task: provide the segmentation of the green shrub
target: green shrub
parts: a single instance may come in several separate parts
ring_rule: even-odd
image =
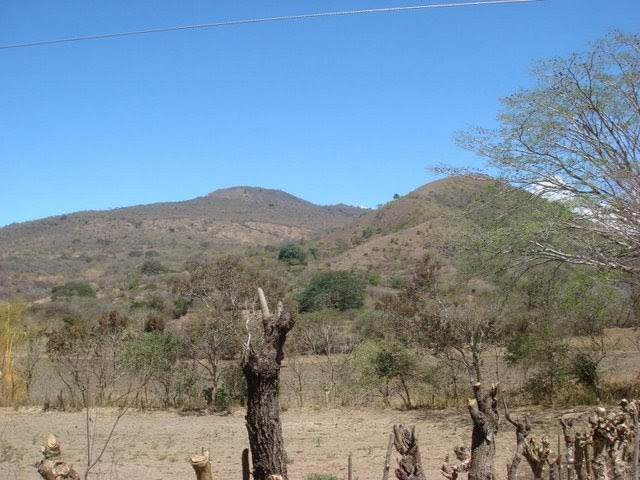
[[[165,273],[169,270],[158,260],[145,260],[140,268],[140,273],[144,275],[153,275]]]
[[[330,474],[319,474],[315,473],[317,474],[309,474],[306,478],[306,480],[338,480],[338,477],[334,475]]]
[[[295,244],[290,243],[285,245],[281,248],[279,252],[278,259],[280,261],[286,262],[290,265],[297,265],[306,263],[306,254],[300,246]]]
[[[233,405],[245,405],[247,397],[247,387],[245,378],[240,365],[237,364],[224,370],[220,379],[220,385],[216,391],[214,400],[216,407],[223,409],[227,409]]]
[[[51,299],[55,301],[62,298],[68,298],[73,296],[91,298],[96,298],[96,292],[90,284],[85,282],[71,281],[62,285],[53,287],[51,291]]]
[[[325,271],[317,274],[312,278],[309,284],[298,298],[300,312],[309,312],[319,310],[325,308],[336,309],[343,311],[350,309],[357,309],[363,306],[366,291],[363,282],[353,273],[346,271]]]

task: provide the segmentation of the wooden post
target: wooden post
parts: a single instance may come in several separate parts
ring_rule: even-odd
[[[632,408],[633,416],[634,428],[633,453],[632,480],[638,480],[639,474],[640,450],[640,432],[639,417],[640,403],[637,399],[631,403],[633,403],[633,410]]]
[[[203,446],[201,454],[194,454],[190,456],[190,462],[195,472],[196,476],[196,480],[213,480],[209,455],[209,452]]]
[[[394,435],[390,433],[389,438],[388,446],[385,458],[385,464],[384,464],[382,480],[388,480],[389,472],[391,467],[390,463],[391,459],[393,445]]]
[[[249,455],[249,450],[250,449],[246,448],[242,451],[241,459],[242,469],[242,480],[250,480],[250,476]]]
[[[352,457],[352,453],[349,453],[348,458],[348,480],[353,480],[353,472]]]

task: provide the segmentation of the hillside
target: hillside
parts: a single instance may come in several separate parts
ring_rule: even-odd
[[[349,225],[330,233],[322,239],[322,247],[327,253],[331,267],[337,269],[347,269],[358,268],[390,276],[402,276],[411,270],[414,261],[423,256],[427,249],[451,267],[455,262],[455,245],[463,230],[468,227],[481,212],[476,206],[480,204],[480,200],[490,182],[482,177],[448,177],[428,184],[386,204],[377,210],[369,212],[353,220]]]
[[[88,211],[6,226],[0,230],[0,298],[46,295],[51,287],[69,280],[98,281],[114,285],[127,279],[147,261],[154,260],[169,269],[179,268],[187,258],[238,251],[251,247],[261,247],[317,237],[329,231],[346,225],[367,210],[344,205],[319,206],[280,191],[251,187],[236,187],[213,192],[206,196],[183,202],[161,203],[102,211]]]
[[[428,250],[439,257],[446,269],[455,269],[455,241],[472,221],[469,216],[472,207],[488,184],[487,180],[474,177],[450,177],[430,183],[375,210],[367,210],[345,205],[319,206],[281,191],[250,187],[237,187],[220,190],[189,201],[137,206],[106,211],[86,211],[8,226],[0,229],[0,298],[16,297],[39,298],[48,295],[52,287],[73,280],[92,282],[103,292],[110,289],[115,294],[125,285],[143,286],[155,280],[147,274],[181,271],[185,261],[234,253],[251,257],[257,264],[268,265],[277,255],[277,247],[287,242],[304,242],[319,253],[316,260],[310,258],[305,273],[324,268],[357,270],[390,279],[407,275],[416,260]]]

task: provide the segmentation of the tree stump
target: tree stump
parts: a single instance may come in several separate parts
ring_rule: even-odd
[[[457,480],[461,472],[468,472],[469,468],[470,468],[471,452],[469,448],[464,446],[459,446],[454,448],[454,453],[459,463],[455,464],[450,463],[448,454],[441,468],[441,472],[444,477],[450,480]]]
[[[60,459],[61,453],[60,444],[52,433],[48,438],[47,442],[45,446],[41,446],[40,450],[44,457],[36,466],[38,473],[46,480],[79,480],[80,476],[69,464]]]
[[[473,423],[470,466],[467,480],[493,480],[494,476],[495,442],[498,429],[499,415],[497,407],[497,401],[498,385],[492,385],[490,389],[484,389],[480,383],[473,384],[474,395],[473,399],[468,400],[468,407]]]
[[[398,463],[398,468],[394,471],[398,480],[426,480],[426,478],[422,465],[417,439],[415,436],[415,427],[406,427],[402,425],[395,425],[393,428],[394,442],[395,448],[402,456]]]
[[[195,472],[196,476],[196,480],[213,480],[210,459],[209,451],[203,447],[201,454],[195,454],[191,455],[189,459],[191,465]]]
[[[523,455],[532,470],[534,480],[542,480],[543,476],[544,467],[548,462],[549,456],[551,452],[549,447],[551,442],[545,437],[538,441],[536,438],[529,437],[524,444]]]
[[[595,414],[588,419],[592,430],[593,453],[592,464],[593,475],[594,480],[608,480],[612,470],[614,480],[621,480],[626,478],[627,465],[625,459],[630,442],[633,437],[633,431],[627,423],[627,416],[624,411],[607,413],[604,408],[597,408]]]

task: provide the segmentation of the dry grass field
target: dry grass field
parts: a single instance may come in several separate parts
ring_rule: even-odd
[[[415,425],[428,479],[442,478],[438,470],[446,455],[457,445],[470,443],[471,421],[465,408],[457,410],[439,411],[416,410],[406,411],[363,409],[290,409],[282,415],[285,443],[289,458],[289,478],[302,480],[313,474],[333,475],[340,479],[347,479],[348,454],[352,454],[354,480],[381,479],[389,435],[395,423]],[[196,478],[187,460],[189,453],[198,453],[203,445],[210,450],[215,479],[241,479],[240,453],[247,445],[243,410],[238,410],[228,415],[182,416],[174,411],[129,411],[121,420],[101,462],[90,479],[186,480]],[[86,426],[84,412],[43,412],[36,408],[13,409],[4,407],[0,412],[0,480],[35,480],[40,478],[33,465],[40,459],[39,447],[52,432],[60,439],[64,458],[81,470],[86,460]],[[539,409],[531,411],[534,433],[557,435],[557,417],[565,412],[586,413],[592,408],[576,409],[551,411]],[[505,479],[506,459],[512,455],[515,438],[512,427],[503,421],[497,447],[497,479]],[[95,412],[91,428],[95,426],[96,449],[101,446],[115,417],[115,410],[102,409]],[[520,478],[529,478],[528,466],[522,464]]]

